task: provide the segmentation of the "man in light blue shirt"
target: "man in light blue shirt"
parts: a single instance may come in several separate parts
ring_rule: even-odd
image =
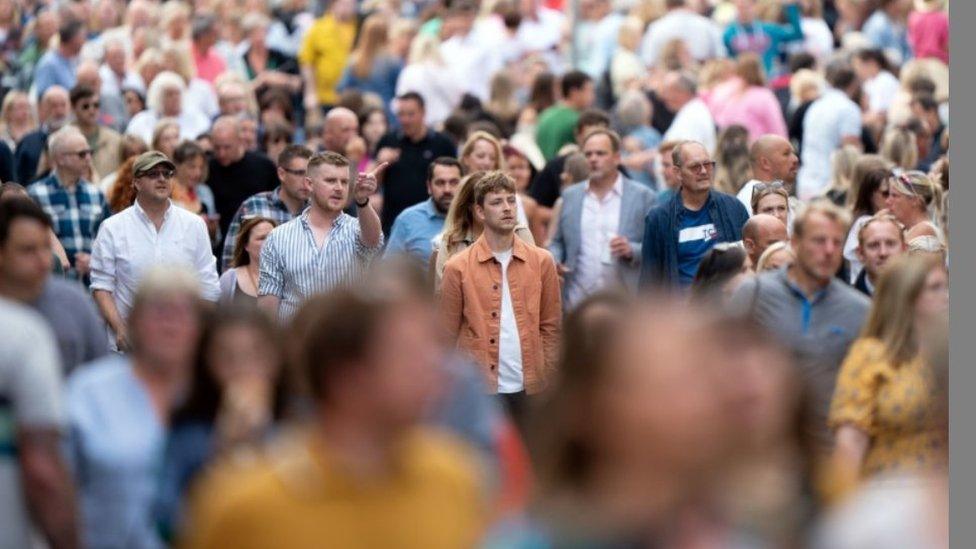
[[[70,19],[62,23],[59,32],[60,45],[57,50],[50,50],[41,57],[35,70],[34,81],[36,97],[41,97],[48,88],[55,85],[59,85],[69,90],[73,88],[77,82],[76,69],[80,52],[86,41],[87,35],[85,24],[77,20]]]
[[[394,221],[385,253],[386,257],[406,253],[426,265],[432,253],[432,241],[443,229],[447,213],[461,180],[462,169],[458,161],[451,157],[439,157],[432,162],[428,168],[427,185],[429,199],[405,209]]]

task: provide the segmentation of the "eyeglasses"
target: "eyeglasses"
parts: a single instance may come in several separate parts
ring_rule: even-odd
[[[716,161],[707,161],[693,164],[689,164],[681,167],[687,168],[689,170],[694,173],[700,172],[703,168],[707,172],[713,171],[716,165]]]
[[[84,110],[95,109],[99,109],[100,107],[100,102],[96,101],[97,102],[93,102],[79,105],[79,109]]]
[[[289,174],[296,176],[304,176],[307,174],[307,170],[297,169],[291,169],[283,167],[281,167],[282,170]]]
[[[64,154],[71,156],[76,156],[81,159],[87,158],[91,156],[93,151],[90,148],[85,150],[78,151],[72,152],[65,152]]]
[[[138,173],[137,177],[141,178],[154,179],[164,179],[164,180],[172,178],[174,175],[174,171],[167,169],[159,169],[161,170],[156,170]]]

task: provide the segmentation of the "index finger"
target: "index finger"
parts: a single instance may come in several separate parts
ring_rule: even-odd
[[[378,175],[389,166],[389,162],[382,162],[366,175],[374,176],[374,177]]]

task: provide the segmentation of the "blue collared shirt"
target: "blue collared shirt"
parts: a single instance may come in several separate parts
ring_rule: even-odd
[[[326,292],[340,285],[353,282],[363,273],[369,262],[383,247],[382,234],[377,247],[369,247],[362,241],[360,225],[357,219],[342,212],[336,220],[320,249],[316,244],[314,235],[309,223],[309,209],[306,209],[300,216],[275,228],[269,235],[262,248],[260,261],[259,296],[272,295],[280,299],[279,318],[285,320],[293,316],[305,301],[316,294]]]
[[[55,173],[32,184],[27,187],[28,195],[51,217],[54,231],[65,250],[72,266],[77,253],[91,253],[93,242],[106,210],[106,199],[101,190],[95,185],[80,179],[71,190],[63,186]]]
[[[35,70],[34,81],[37,97],[42,97],[47,89],[55,85],[61,86],[67,90],[72,89],[77,82],[76,69],[79,60],[63,57],[57,49],[51,49],[40,58]]]
[[[388,257],[398,254],[406,253],[424,263],[428,261],[432,253],[432,240],[442,231],[446,216],[437,210],[432,198],[404,210],[396,219],[392,227],[385,254]]]

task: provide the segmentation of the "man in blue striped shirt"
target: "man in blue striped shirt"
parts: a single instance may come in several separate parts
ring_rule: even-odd
[[[274,229],[265,241],[261,253],[258,298],[259,306],[284,321],[295,314],[305,300],[316,294],[353,281],[362,274],[369,261],[382,249],[383,241],[380,218],[369,202],[369,198],[376,189],[376,175],[389,164],[383,163],[372,172],[359,174],[354,182],[350,181],[350,163],[344,156],[330,151],[313,156],[308,163],[306,175],[312,186],[310,206],[298,217]],[[358,220],[343,212],[348,203],[351,193],[358,208]]]

